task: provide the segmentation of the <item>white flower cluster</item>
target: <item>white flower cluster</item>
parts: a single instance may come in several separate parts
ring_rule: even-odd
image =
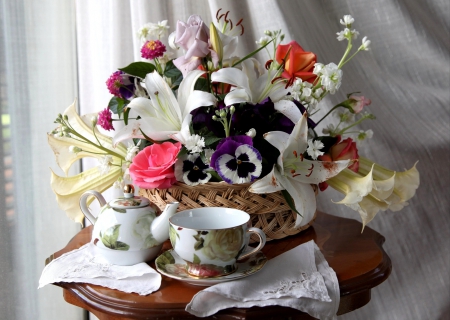
[[[144,25],[139,29],[137,33],[137,37],[143,42],[157,38],[159,39],[163,36],[167,35],[169,28],[167,24],[168,20],[164,20],[157,23],[148,23]]]
[[[315,88],[310,82],[303,81],[298,77],[294,82],[291,94],[294,99],[302,103],[303,106],[308,109],[309,112],[312,112],[320,101],[322,97],[323,91],[322,87]]]
[[[320,63],[316,63],[313,73],[317,75],[320,78],[322,87],[327,91],[332,94],[333,94],[340,88],[343,72],[335,63],[331,63],[324,65]]]

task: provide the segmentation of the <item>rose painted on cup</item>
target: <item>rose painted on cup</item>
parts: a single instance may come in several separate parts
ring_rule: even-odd
[[[171,227],[171,242],[175,252],[186,262],[186,269],[188,273],[195,276],[204,278],[221,276],[232,273],[237,270],[237,263],[238,261],[256,253],[262,249],[265,244],[266,238],[261,229],[250,227],[250,216],[246,213],[240,210],[222,207],[206,207],[182,211],[178,213],[169,219]],[[255,248],[247,248],[251,251],[246,251],[251,234],[255,234],[259,237],[260,241],[259,245]]]
[[[225,229],[221,230],[213,230],[206,235],[203,246],[202,251],[205,255],[211,259],[219,259],[223,261],[227,261],[237,257],[239,252],[241,249],[244,233],[242,228],[238,227],[238,228]]]
[[[166,189],[172,186],[176,181],[174,170],[174,165],[177,160],[177,156],[181,148],[181,143],[165,142],[161,144],[154,144],[145,148],[134,157],[132,163],[129,168],[130,175],[134,184],[142,188],[151,189],[153,188]]]

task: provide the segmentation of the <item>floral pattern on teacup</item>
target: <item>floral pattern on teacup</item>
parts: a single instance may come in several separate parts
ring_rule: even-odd
[[[213,230],[207,233],[204,238],[203,245],[201,249],[203,254],[211,260],[218,259],[224,261],[228,261],[237,258],[241,250],[241,246],[243,242],[244,233],[242,227],[238,226],[240,227],[218,230]]]

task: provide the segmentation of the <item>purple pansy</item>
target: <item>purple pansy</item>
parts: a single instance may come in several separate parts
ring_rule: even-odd
[[[246,144],[240,144],[235,150],[233,154],[226,153],[217,158],[215,162],[216,171],[224,181],[230,184],[238,184],[250,182],[256,179],[260,176],[262,169],[262,158],[258,150],[251,146]],[[230,141],[226,143],[237,143],[234,141]]]
[[[216,147],[216,151],[212,154],[211,158],[210,165],[213,169],[217,170],[216,165],[216,161],[221,155],[227,154],[234,155],[237,148],[241,145],[245,144],[253,146],[253,142],[251,137],[244,135],[238,136],[232,136],[222,139]]]

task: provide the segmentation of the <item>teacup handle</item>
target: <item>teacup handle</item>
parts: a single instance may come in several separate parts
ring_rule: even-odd
[[[261,229],[253,227],[252,227],[247,230],[247,233],[253,233],[257,235],[259,237],[260,241],[258,246],[251,251],[244,254],[237,259],[239,261],[244,259],[256,253],[262,249],[265,245],[266,241],[266,237],[264,233]]]

